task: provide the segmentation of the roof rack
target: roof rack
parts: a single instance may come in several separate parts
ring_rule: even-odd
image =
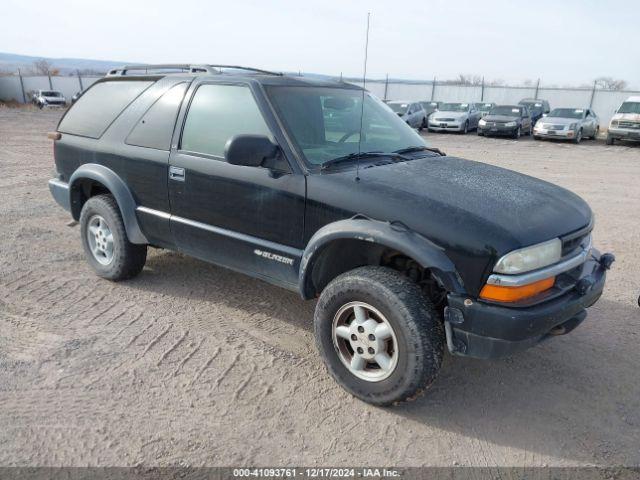
[[[279,72],[274,72],[255,68],[232,65],[227,65],[191,64],[155,64],[143,65],[128,65],[108,71],[107,76],[123,76],[130,75],[130,71],[145,71],[141,74],[152,74],[150,71],[167,70],[177,70],[177,72],[161,72],[164,73],[195,73],[218,74],[222,74],[224,69],[244,70],[257,73],[282,76],[283,74]]]

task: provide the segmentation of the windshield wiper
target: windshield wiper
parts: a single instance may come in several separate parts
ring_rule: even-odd
[[[429,151],[437,154],[441,156],[447,156],[444,152],[437,148],[422,146],[413,146],[394,151],[393,153],[402,154],[423,151]]]
[[[400,155],[399,152],[392,152],[388,153],[380,152],[355,152],[347,155],[341,156],[327,161],[322,164],[321,169],[324,170],[336,164],[348,161],[352,161],[364,158],[384,157],[391,158],[395,160],[403,161],[407,161],[411,160],[410,158]]]

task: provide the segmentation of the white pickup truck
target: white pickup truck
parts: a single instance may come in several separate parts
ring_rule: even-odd
[[[631,140],[640,141],[640,96],[631,96],[624,101],[612,118],[609,125],[606,143],[612,146],[616,140]]]

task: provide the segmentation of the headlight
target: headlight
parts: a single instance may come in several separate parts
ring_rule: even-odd
[[[560,260],[562,244],[559,238],[553,238],[555,239],[535,245],[510,252],[499,259],[494,268],[494,272],[508,274],[517,274],[541,268],[555,263]]]
[[[619,123],[618,120],[612,120],[611,123],[611,127],[618,127]]]
[[[479,121],[479,125],[481,126],[485,126],[486,125],[486,121],[484,119],[480,119]]]
[[[569,125],[569,130],[575,130],[577,127],[577,123],[573,123]]]
[[[518,124],[514,121],[510,122],[505,123],[505,127],[514,127]]]

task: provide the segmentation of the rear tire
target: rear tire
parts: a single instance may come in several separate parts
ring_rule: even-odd
[[[83,206],[80,217],[80,227],[82,243],[88,262],[98,276],[109,280],[116,281],[132,278],[141,272],[146,261],[147,245],[140,245],[129,242],[119,208],[112,195],[98,195],[88,199]]]
[[[419,286],[398,272],[384,267],[368,266],[358,268],[338,276],[324,289],[317,304],[314,319],[314,327],[316,343],[330,375],[347,391],[365,402],[382,406],[412,399],[435,380],[443,359],[445,340],[443,325],[432,304],[423,294]],[[379,364],[377,358],[381,352],[388,358]],[[387,327],[379,327],[386,323]]]

